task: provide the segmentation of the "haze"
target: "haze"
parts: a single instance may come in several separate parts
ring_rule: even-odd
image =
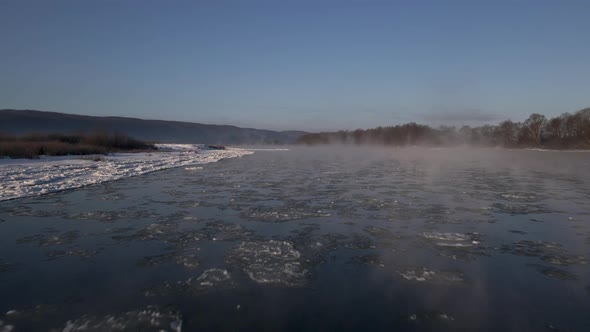
[[[0,84],[0,98],[3,108],[30,109],[90,115],[112,115],[234,125],[278,130],[295,129],[311,131],[366,128],[414,121],[429,124],[481,125],[509,118],[520,122],[533,113],[542,113],[549,117],[587,107],[590,45],[589,1],[443,1],[398,2],[380,1],[54,1],[3,0],[0,4],[0,38],[2,42]]]

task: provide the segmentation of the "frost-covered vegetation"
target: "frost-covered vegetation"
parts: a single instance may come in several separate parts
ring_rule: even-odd
[[[500,146],[513,148],[522,147],[538,147],[564,149],[590,149],[590,107],[572,114],[568,113],[549,119],[540,114],[533,114],[523,122],[504,121],[496,125],[486,125],[478,127],[463,126],[459,128],[443,126],[436,128],[414,123],[362,130],[315,133],[304,135],[298,139],[298,143],[311,145],[320,144],[349,144],[377,144],[397,146],[416,145],[445,146],[451,145]]]

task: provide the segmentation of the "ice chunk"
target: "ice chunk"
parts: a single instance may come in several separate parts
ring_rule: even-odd
[[[270,222],[285,222],[290,220],[294,220],[318,217],[329,217],[331,214],[309,207],[285,206],[283,207],[260,207],[252,208],[240,214],[243,218],[255,221]]]
[[[588,263],[587,259],[583,256],[569,255],[546,255],[541,257],[542,260],[548,263],[556,265],[584,265]]]
[[[268,241],[244,242],[230,251],[226,259],[228,263],[237,265],[253,280],[259,283],[266,284],[281,284],[287,286],[301,286],[305,284],[309,274],[301,262],[301,256],[299,251],[295,250],[291,242],[284,241],[272,240]]]
[[[217,268],[213,268],[204,271],[199,277],[190,279],[187,283],[192,287],[198,289],[216,288],[220,286],[228,286],[231,282],[231,277],[230,273],[226,270]]]
[[[539,272],[549,277],[560,280],[568,281],[577,280],[577,276],[565,270],[553,267],[546,266],[538,264],[527,264],[528,267],[534,268]]]
[[[454,317],[442,312],[436,311],[422,311],[420,312],[404,316],[401,317],[403,321],[413,322],[417,323],[443,321],[455,321]]]
[[[483,237],[480,233],[454,233],[432,232],[424,232],[419,235],[433,245],[439,251],[442,256],[450,258],[454,260],[468,261],[473,260],[476,256],[486,255],[485,248],[480,245]]]
[[[467,234],[457,233],[451,233],[431,232],[424,232],[420,235],[426,239],[434,240],[451,241],[469,241],[471,240],[471,236]]]
[[[465,282],[465,277],[462,272],[454,271],[443,271],[431,270],[423,267],[421,268],[412,268],[401,271],[397,271],[399,276],[406,280],[421,282],[452,284],[461,283]]]
[[[193,269],[199,267],[199,260],[195,254],[190,253],[183,251],[179,252],[174,252],[151,256],[147,256],[142,259],[138,261],[138,265],[143,266],[147,266],[152,267],[173,262],[186,268]]]
[[[48,246],[54,246],[71,244],[75,241],[80,237],[80,231],[68,231],[62,233],[43,235],[45,234],[38,234],[17,239],[17,243],[21,244],[30,243],[36,243],[39,247]]]
[[[514,243],[502,245],[501,250],[504,252],[519,256],[539,257],[541,256],[555,254],[564,252],[561,244],[553,242],[539,241],[524,240]]]
[[[226,223],[218,221],[209,221],[206,225],[202,230],[209,240],[220,241],[232,241],[239,240],[254,234],[254,232],[241,226],[236,224]]]
[[[182,320],[180,314],[172,312],[160,311],[153,307],[147,307],[146,309],[135,311],[131,311],[113,315],[97,316],[85,315],[77,319],[68,321],[63,328],[63,332],[88,331],[151,331],[166,332],[164,331],[179,332],[182,330]]]

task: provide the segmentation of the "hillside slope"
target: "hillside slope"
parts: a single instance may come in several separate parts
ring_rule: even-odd
[[[12,134],[22,134],[34,132],[45,133],[70,133],[82,131],[104,130],[110,132],[124,133],[137,139],[160,142],[226,144],[291,144],[306,132],[300,131],[277,131],[243,128],[227,125],[217,125],[161,120],[144,120],[135,118],[119,117],[101,117],[29,110],[19,110],[5,109],[0,111],[0,132]]]

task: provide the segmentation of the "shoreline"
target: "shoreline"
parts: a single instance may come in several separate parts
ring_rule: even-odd
[[[22,198],[38,196],[58,192],[150,173],[162,170],[193,165],[206,164],[229,158],[238,158],[255,153],[247,149],[203,150],[194,145],[182,145],[174,144],[166,151],[127,153],[117,153],[110,155],[97,155],[101,158],[95,161],[91,158],[95,155],[52,156],[35,159],[0,159],[0,202]],[[160,146],[168,146],[164,144]]]

